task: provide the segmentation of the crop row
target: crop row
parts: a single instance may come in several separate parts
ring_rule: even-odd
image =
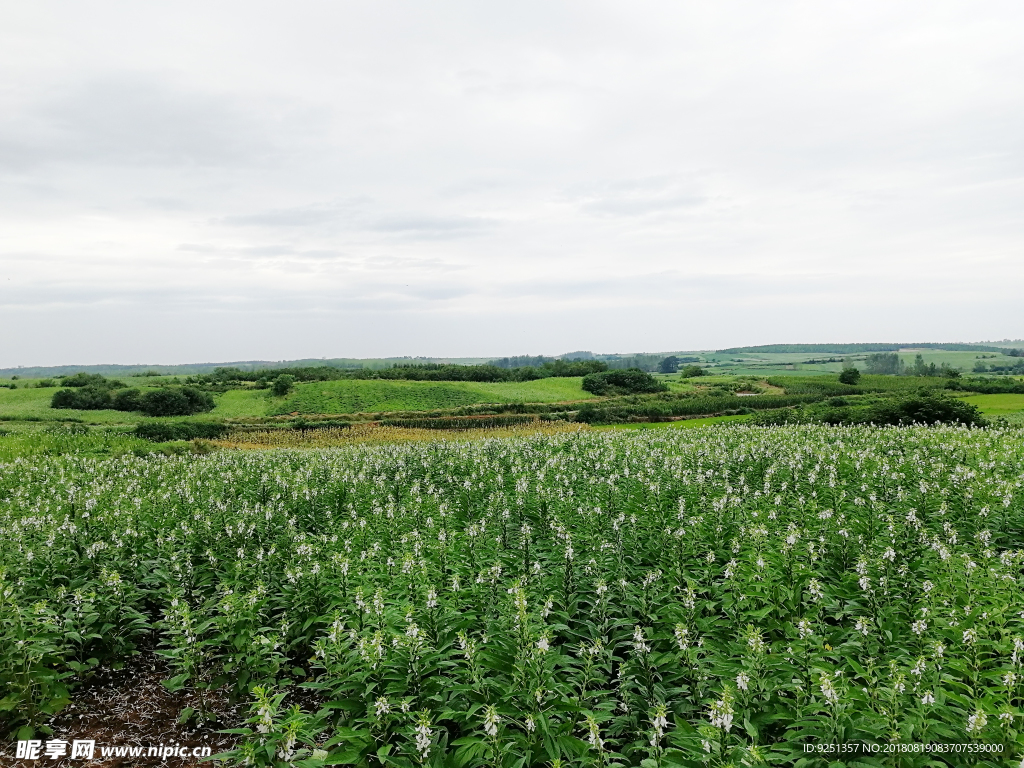
[[[598,765],[795,764],[817,743],[965,742],[1002,749],[957,756],[956,764],[997,764],[1020,752],[1024,661],[1024,601],[1021,596],[1024,450],[1015,432],[996,430],[800,426],[574,434],[494,440],[361,446],[332,451],[223,452],[205,456],[107,459],[31,458],[0,466],[0,706],[10,727],[39,728],[102,663],[125,659],[140,646],[154,642],[176,668],[168,686],[223,687],[252,704],[252,717],[232,760],[260,764],[339,762],[365,765],[522,766],[574,761]],[[905,754],[902,765],[934,765],[935,754]],[[893,761],[868,755],[861,764],[892,765]]]

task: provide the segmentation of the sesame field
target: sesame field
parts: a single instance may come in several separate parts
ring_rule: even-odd
[[[450,768],[554,766],[1000,766],[1021,763],[1024,727],[1024,442],[1013,428],[719,425],[689,429],[595,430],[487,439],[143,457],[29,456],[0,463],[0,729],[24,739],[70,738],[58,714],[99,676],[131,664],[137,653],[156,653],[167,690],[189,695],[182,721],[201,731],[228,731],[220,759],[230,764],[291,766],[341,765]]]

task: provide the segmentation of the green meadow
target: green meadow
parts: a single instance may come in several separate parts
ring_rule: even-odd
[[[978,407],[987,418],[992,419],[1005,418],[1012,423],[1024,423],[1024,394],[981,394],[966,396],[963,400]]]
[[[593,395],[581,389],[581,378],[550,378],[527,382],[492,383],[358,380],[341,380],[297,385],[293,393],[282,399],[270,399],[265,392],[251,394],[264,396],[268,414],[333,414],[448,409],[483,403],[533,402],[537,403],[590,399]]]
[[[527,382],[487,383],[459,382],[344,380],[299,384],[284,398],[273,397],[267,389],[236,389],[214,395],[216,406],[212,412],[196,417],[213,419],[255,417],[297,412],[303,414],[330,413],[334,414],[456,408],[473,404],[522,402],[545,403],[591,399],[595,396],[581,389],[581,377],[543,379]],[[128,425],[149,419],[141,414],[108,410],[51,409],[50,402],[58,387],[25,387],[13,390],[0,387],[0,422],[79,422],[91,425]],[[127,382],[139,387],[137,380]]]

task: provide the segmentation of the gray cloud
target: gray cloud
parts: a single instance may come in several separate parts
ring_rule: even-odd
[[[45,164],[127,165],[212,168],[266,164],[280,153],[271,137],[266,114],[229,94],[208,92],[174,84],[159,76],[116,75],[52,86],[30,101],[20,113],[9,113],[0,123],[0,167],[23,171]]]
[[[0,323],[19,329],[0,346],[0,365],[64,362],[62,356],[159,360],[371,354],[554,353],[573,348],[687,348],[759,342],[1020,337],[1024,193],[1024,8],[1008,0],[985,3],[868,0],[855,6],[738,0],[702,6],[657,0],[582,6],[528,0],[509,6],[448,0],[422,7],[389,0],[356,6],[313,0],[289,6],[258,1],[245,8],[183,0],[165,8],[100,1],[83,6],[37,0],[6,16],[0,36]],[[183,343],[150,321],[158,312],[175,319],[205,318],[211,330]],[[60,328],[82,334],[62,347]]]

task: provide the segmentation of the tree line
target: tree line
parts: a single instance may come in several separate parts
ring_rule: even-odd
[[[129,412],[140,412],[150,416],[169,416],[190,415],[213,410],[215,403],[211,394],[189,386],[166,386],[144,392],[98,374],[79,373],[65,378],[61,383],[65,388],[56,391],[51,400],[51,407],[55,409],[100,410],[108,409]]]
[[[265,369],[249,371],[228,367],[218,368],[212,373],[189,377],[186,383],[202,386],[227,386],[253,382],[259,388],[270,388],[277,379],[285,375],[300,383],[307,382],[342,380],[464,381],[489,383],[504,382],[522,382],[554,377],[580,377],[607,370],[608,364],[595,360],[568,361],[556,359],[543,361],[540,365],[504,368],[494,364],[470,365],[438,364],[398,364],[386,369],[343,369],[327,366]]]

